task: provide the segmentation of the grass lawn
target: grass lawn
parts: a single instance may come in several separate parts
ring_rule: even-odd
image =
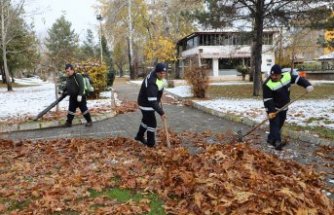
[[[261,95],[258,97],[254,97],[252,96],[253,92],[253,86],[252,84],[248,84],[246,85],[238,85],[216,86],[210,86],[207,93],[207,96],[212,99],[215,98],[225,97],[230,98],[255,98],[262,99],[262,89],[260,93]],[[324,99],[333,98],[334,86],[334,84],[322,84],[320,85],[315,85],[315,90],[311,93],[304,97],[307,99]],[[291,99],[293,99],[297,97],[305,92],[304,88],[297,85],[292,85],[291,90]]]
[[[23,87],[26,85],[20,85],[16,83],[12,83],[12,86],[13,88],[18,87]],[[3,83],[2,82],[1,80],[0,83],[0,88],[7,88],[7,85]]]

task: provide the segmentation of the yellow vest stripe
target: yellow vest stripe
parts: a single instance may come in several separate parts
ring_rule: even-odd
[[[164,81],[162,80],[157,79],[156,82],[157,87],[158,85],[158,90],[161,91],[164,87]]]
[[[287,85],[291,82],[291,74],[288,72],[285,73],[281,75],[283,76],[280,81],[274,82],[271,80],[269,80],[266,84],[270,90],[275,91]]]

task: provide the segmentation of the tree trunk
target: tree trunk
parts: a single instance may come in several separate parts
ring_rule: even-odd
[[[132,36],[132,16],[131,1],[133,0],[128,0],[128,25],[129,29],[128,44],[128,52],[129,66],[130,78],[131,80],[135,79],[135,72],[133,66],[133,57]]]
[[[5,80],[7,85],[7,89],[8,91],[12,91],[12,85],[10,81],[9,71],[8,69],[7,60],[6,39],[5,27],[4,18],[5,20],[4,11],[4,5],[2,5],[1,10],[1,29],[2,53],[3,65],[4,63]]]
[[[3,65],[0,65],[0,72],[2,79],[2,83],[5,84],[6,83],[5,80],[5,76],[4,69]]]
[[[180,61],[178,58],[175,63],[175,77],[173,78],[178,79],[182,78],[181,77],[180,72]]]
[[[120,77],[123,77],[124,75],[123,69],[121,67],[120,72]]]
[[[260,95],[261,85],[261,74],[262,57],[261,59],[262,54],[263,32],[263,24],[264,20],[263,15],[264,0],[258,0],[256,6],[257,7],[256,12],[254,18],[253,43],[252,48],[252,52],[253,80],[253,96],[258,96]]]
[[[7,62],[6,51],[6,46],[3,46],[3,59],[4,65],[5,75],[5,79],[7,86],[7,90],[9,91],[13,91],[12,85],[10,79],[8,68]]]

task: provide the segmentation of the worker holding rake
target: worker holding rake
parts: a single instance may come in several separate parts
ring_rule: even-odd
[[[166,116],[160,103],[161,98],[163,93],[165,83],[164,79],[166,75],[167,71],[166,65],[162,63],[158,63],[153,71],[149,73],[143,81],[140,90],[138,97],[138,104],[140,109],[142,113],[142,118],[137,135],[136,135],[135,139],[152,148],[155,144],[155,135],[157,124],[155,113],[156,112],[161,116],[162,120],[166,120]],[[147,134],[147,140],[144,138],[146,132]]]
[[[267,79],[263,84],[263,97],[264,105],[266,109],[268,115],[270,126],[270,132],[267,139],[267,143],[273,145],[276,150],[280,150],[284,147],[286,143],[283,143],[281,139],[281,129],[285,122],[288,108],[287,105],[290,101],[290,88],[291,84],[295,83],[305,88],[307,93],[311,92],[314,89],[310,82],[304,78],[289,72],[282,73],[281,67],[277,64],[272,67],[270,71],[270,75]],[[283,108],[283,110],[279,110]]]

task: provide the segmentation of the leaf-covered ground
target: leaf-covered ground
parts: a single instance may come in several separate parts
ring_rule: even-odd
[[[209,144],[205,142],[207,135],[186,133],[176,135],[172,132],[171,137],[172,149],[165,146],[163,133],[159,133],[161,142],[153,149],[145,147],[134,140],[120,137],[104,139],[62,139],[32,142],[28,141],[14,142],[0,139],[0,214],[150,214],[288,214],[334,214],[334,203],[324,195],[322,191],[324,185],[319,174],[292,161],[281,160],[274,156],[252,148],[245,144]],[[163,210],[156,213],[152,212],[154,202],[161,202]],[[184,147],[185,142],[198,149],[195,153],[189,153],[189,148]],[[121,200],[117,193],[124,193],[124,189],[129,197]]]

